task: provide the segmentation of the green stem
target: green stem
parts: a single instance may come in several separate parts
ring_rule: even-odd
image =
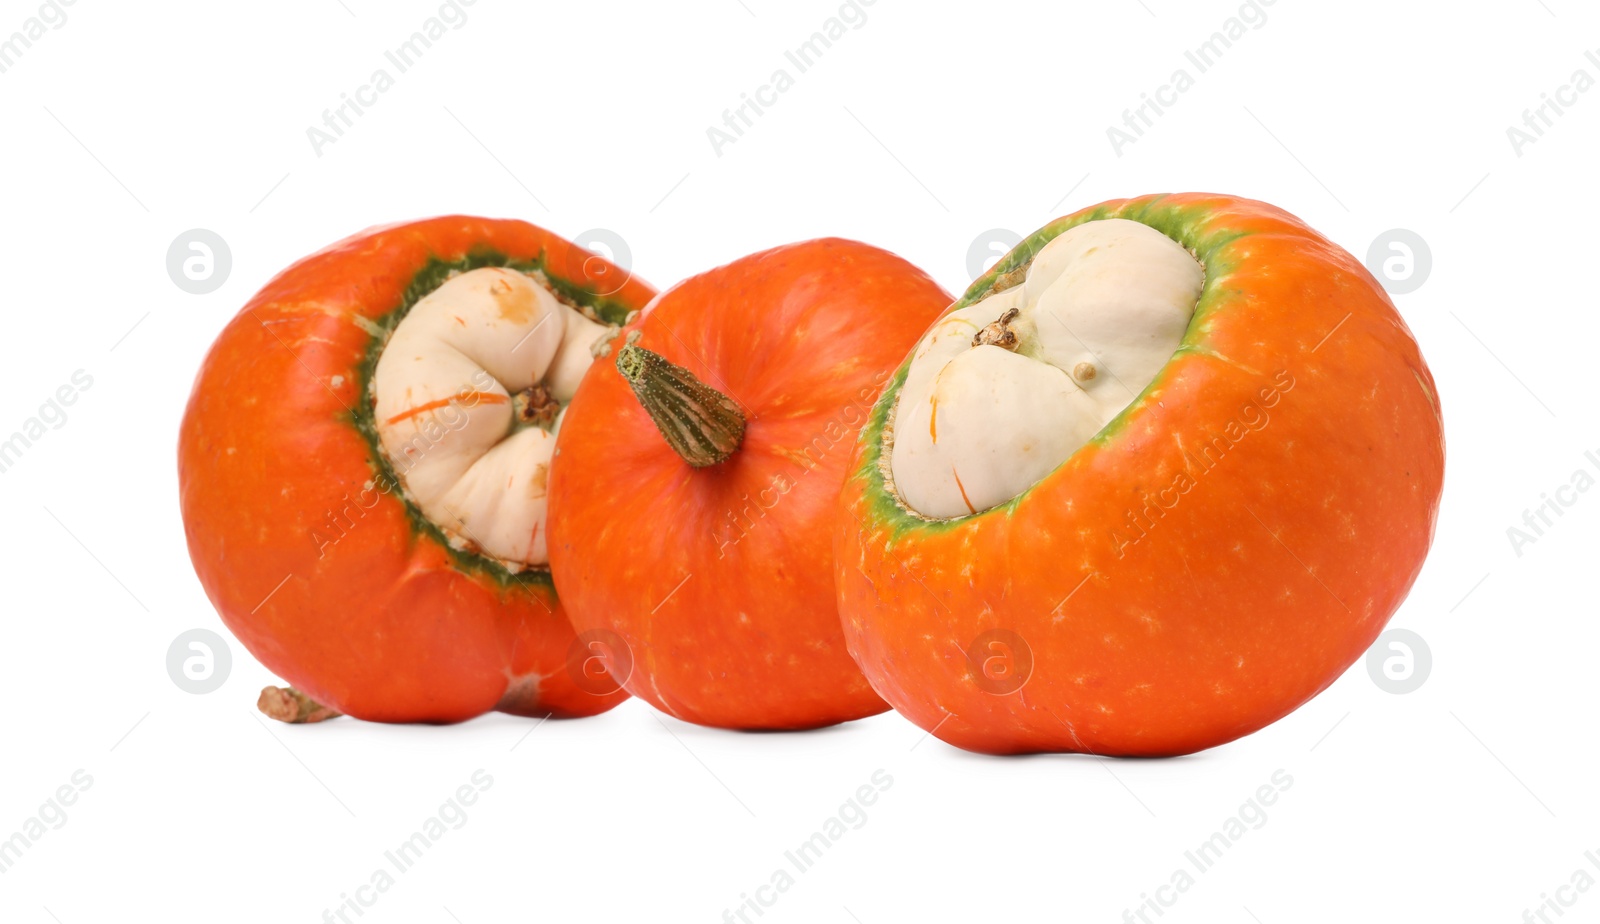
[[[715,465],[731,457],[743,439],[746,423],[743,415],[734,401],[701,381],[688,370],[672,363],[660,355],[629,343],[618,352],[616,363],[618,371],[631,386],[641,405],[651,417],[665,440],[684,461],[697,468]]]

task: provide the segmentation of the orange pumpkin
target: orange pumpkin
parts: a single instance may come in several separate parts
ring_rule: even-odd
[[[742,729],[801,729],[861,718],[887,709],[846,653],[835,604],[831,566],[832,510],[856,433],[896,361],[951,299],[921,271],[891,253],[860,243],[830,238],[775,248],[691,278],[666,292],[627,331],[613,361],[596,361],[578,391],[561,432],[551,476],[551,566],[574,625],[634,694],[671,715],[699,724]]]
[[[915,360],[907,358],[871,413],[841,494],[836,526],[837,597],[850,650],[878,693],[916,724],[958,747],[990,753],[1064,751],[1133,756],[1179,755],[1224,743],[1278,720],[1326,687],[1367,649],[1412,587],[1433,538],[1445,457],[1439,399],[1418,347],[1381,286],[1357,260],[1292,216],[1267,204],[1222,195],[1183,194],[1110,201],[1052,222],[1020,244],[952,306],[950,318],[1028,281],[1032,263],[1055,238],[1111,219],[1140,224],[1168,238],[1199,263],[1192,317],[1151,381],[1129,384],[1132,400],[1079,447],[1017,493],[931,517],[906,502],[907,491],[961,502],[986,477],[982,439],[952,432],[944,403],[929,411],[902,394]],[[1083,287],[1138,287],[1149,280],[1084,245],[1054,269]],[[974,340],[954,353],[1016,349],[1017,314],[988,319],[979,312]],[[1078,365],[1041,375],[1069,396],[1108,380],[1092,349]],[[894,457],[899,414],[901,439],[932,457],[974,460],[959,472]],[[952,393],[946,379],[930,400],[981,408],[985,396]],[[961,362],[1012,369],[1018,361],[989,352]],[[1016,299],[1050,301],[1040,284]],[[1021,453],[1034,445],[1030,437],[1005,444]]]
[[[520,566],[485,553],[467,537],[442,528],[421,510],[379,437],[372,378],[390,338],[415,306],[454,278],[490,266],[527,290],[529,284],[596,321],[617,324],[655,294],[645,283],[543,229],[522,222],[452,216],[368,230],[298,262],[268,283],[221,333],[200,369],[181,427],[178,455],[181,502],[191,558],[208,596],[230,629],[266,667],[293,683],[301,696],[280,695],[274,713],[288,720],[316,720],[335,710],[365,719],[392,722],[452,722],[495,709],[522,715],[580,716],[603,712],[626,697],[616,686],[567,667],[576,642],[545,568]],[[512,395],[488,386],[393,416],[399,421],[446,410],[509,414]]]

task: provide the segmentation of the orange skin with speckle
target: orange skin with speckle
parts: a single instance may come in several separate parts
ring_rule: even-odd
[[[369,230],[300,261],[269,282],[222,332],[200,368],[178,439],[180,495],[190,554],[205,591],[228,627],[264,665],[318,702],[355,717],[384,722],[454,722],[496,709],[522,715],[582,716],[603,712],[627,697],[596,683],[580,684],[566,665],[575,638],[545,570],[512,575],[495,562],[449,549],[387,481],[372,443],[356,424],[357,412],[373,400],[363,389],[375,338],[430,259],[451,262],[488,250],[516,263],[541,262],[547,274],[589,292],[608,293],[610,306],[641,308],[655,292],[622,270],[542,229],[517,221],[451,216]]]
[[[850,650],[879,694],[915,723],[958,747],[995,754],[1055,751],[1131,756],[1172,756],[1211,747],[1263,728],[1319,693],[1365,652],[1407,595],[1431,545],[1442,486],[1445,447],[1435,384],[1412,336],[1381,286],[1355,258],[1282,210],[1263,203],[1223,195],[1184,194],[1111,201],[1050,223],[977,281],[957,307],[975,302],[1049,239],[1081,221],[1109,218],[1140,220],[1173,237],[1206,266],[1205,289],[1181,348],[1127,410],[1047,477],[1007,504],[958,520],[928,521],[901,506],[886,473],[893,407],[907,367],[903,365],[865,427],[840,499],[836,531],[837,595]]]
[[[895,365],[951,298],[920,270],[891,253],[854,241],[823,239],[775,248],[696,276],[669,290],[634,324],[639,346],[660,354],[735,401],[747,418],[743,443],[727,461],[697,470],[675,454],[612,361],[597,360],[578,389],[559,437],[550,481],[551,567],[576,628],[625,647],[633,665],[625,688],[665,712],[694,723],[734,729],[803,729],[860,718],[887,710],[848,655],[836,611],[831,568],[833,506],[857,430]]]

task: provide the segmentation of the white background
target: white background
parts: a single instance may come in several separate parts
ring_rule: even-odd
[[[77,2],[0,77],[5,272],[0,435],[11,433],[80,368],[94,385],[0,480],[5,509],[0,838],[11,836],[81,767],[94,784],[0,880],[0,918],[8,922],[321,921],[481,767],[495,782],[454,829],[363,916],[362,922],[721,921],[881,767],[894,781],[866,816],[758,920],[878,924],[914,920],[1123,921],[1280,768],[1294,785],[1160,920],[1170,922],[1520,921],[1600,851],[1600,801],[1594,784],[1597,492],[1585,494],[1519,556],[1506,533],[1600,450],[1594,392],[1597,91],[1588,91],[1518,156],[1505,131],[1582,68],[1599,78],[1600,16],[1575,0],[1458,5],[1280,0],[1203,75],[1185,60],[1239,5],[1152,0],[964,6],[881,0],[736,143],[715,154],[706,133],[839,9],[833,0],[561,4],[482,0],[320,158],[305,135],[439,7],[431,0],[294,0],[270,4]],[[213,336],[263,282],[292,260],[369,224],[455,211],[524,218],[569,236],[605,228],[626,240],[635,272],[659,286],[766,246],[827,234],[857,237],[905,254],[956,293],[968,283],[968,246],[991,227],[1022,233],[1099,199],[1169,190],[1224,190],[1281,204],[1359,256],[1387,229],[1414,230],[1431,246],[1431,274],[1414,293],[1395,296],[1438,380],[1449,442],[1446,489],[1434,552],[1394,622],[1427,640],[1433,671],[1415,693],[1384,693],[1361,663],[1294,715],[1247,739],[1182,760],[990,759],[951,749],[893,714],[811,734],[738,734],[686,726],[633,701],[598,719],[539,724],[496,714],[449,728],[267,724],[252,709],[268,674],[232,639],[233,674],[217,693],[188,695],[167,677],[166,650],[181,631],[221,627],[187,563],[176,496],[174,437],[196,366]],[[168,244],[198,226],[231,245],[232,274],[213,294],[187,295],[166,274]],[[1105,131],[1182,66],[1196,83],[1119,157]],[[3,0],[0,37],[37,13],[35,0]],[[1600,918],[1600,887],[1574,897],[1566,921]]]

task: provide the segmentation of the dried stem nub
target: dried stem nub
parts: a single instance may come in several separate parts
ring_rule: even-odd
[[[993,345],[1011,351],[1016,351],[1019,342],[1016,334],[1008,325],[1020,315],[1020,310],[1013,307],[1004,312],[997,320],[987,325],[975,334],[972,341],[972,346]]]
[[[290,724],[307,724],[319,722],[340,716],[340,712],[319,704],[297,689],[267,686],[261,692],[257,705],[259,710],[268,717]]]

